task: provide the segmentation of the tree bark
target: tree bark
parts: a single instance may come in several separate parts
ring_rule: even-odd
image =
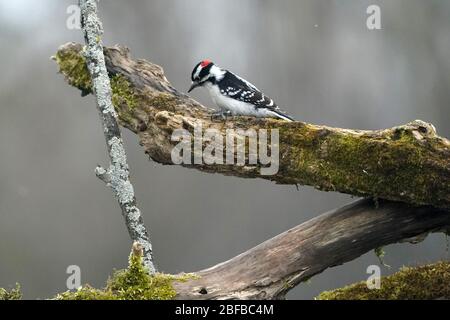
[[[225,122],[211,120],[210,110],[171,86],[160,67],[144,60],[133,60],[126,48],[116,46],[112,48],[104,48],[107,68],[112,82],[113,100],[121,124],[137,134],[145,151],[154,161],[164,164],[173,164],[170,154],[177,142],[171,141],[172,134],[177,128],[193,131],[197,124],[201,124],[204,130],[211,128],[218,129],[225,137],[227,129],[279,129],[279,171],[274,175],[261,175],[261,165],[184,164],[184,166],[208,172],[247,178],[261,178],[281,184],[308,185],[324,191],[336,191],[364,197],[373,197],[419,205],[430,205],[442,208],[450,208],[450,141],[438,136],[433,125],[418,120],[391,129],[370,131],[342,129],[296,122],[290,123],[272,119],[259,119],[244,117],[236,117]],[[60,69],[70,84],[77,87],[85,94],[91,93],[91,81],[81,54],[82,45],[69,43],[60,47],[56,56]]]
[[[97,14],[97,4],[95,0],[79,0],[81,12],[82,29],[87,47],[84,53],[83,53],[87,63],[87,70],[85,70],[90,75],[93,91],[96,97],[97,105],[107,145],[110,162],[109,168],[105,169],[99,166],[96,169],[96,175],[109,186],[112,188],[119,202],[131,239],[140,243],[143,248],[143,260],[150,273],[154,274],[156,269],[153,263],[152,250],[152,246],[139,209],[137,206],[133,186],[129,178],[129,168],[119,126],[117,122],[117,115],[112,102],[112,91],[110,85],[110,81],[106,67],[101,38],[103,34],[102,26]]]
[[[428,233],[441,231],[448,232],[450,228],[450,212],[432,207],[413,207],[403,203],[382,200],[377,203],[369,199],[363,199],[339,209],[323,214],[277,236],[229,260],[208,269],[196,272],[198,279],[192,279],[174,284],[178,299],[282,299],[288,291],[300,283],[329,268],[352,260],[371,250],[396,242],[417,242],[424,239]]]

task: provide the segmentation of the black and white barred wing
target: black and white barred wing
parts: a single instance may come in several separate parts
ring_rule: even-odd
[[[223,80],[223,88],[225,88],[223,93],[229,97],[237,100],[251,104],[257,109],[267,109],[274,112],[276,116],[286,120],[294,120],[289,116],[288,116],[282,111],[280,109],[273,100],[262,92],[255,86],[246,80],[228,71],[226,76]]]
[[[228,72],[226,76],[222,81],[223,93],[229,97],[240,101],[249,103],[255,106],[255,108],[265,108],[273,110],[277,110],[277,106],[274,101],[265,95],[255,86],[246,80],[230,72]]]

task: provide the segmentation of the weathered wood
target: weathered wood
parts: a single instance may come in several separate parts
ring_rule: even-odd
[[[132,60],[126,48],[116,46],[112,48],[105,48],[106,63],[112,81],[113,99],[121,124],[137,134],[145,150],[154,161],[164,164],[172,164],[171,152],[176,142],[170,141],[174,130],[182,128],[192,131],[195,123],[200,120],[203,129],[214,128],[225,134],[226,129],[273,128],[279,129],[280,139],[280,160],[278,174],[265,176],[260,174],[260,166],[214,165],[184,165],[204,171],[249,178],[263,178],[281,184],[309,185],[321,190],[341,192],[364,197],[369,196],[414,204],[450,208],[450,141],[438,136],[433,126],[421,121],[415,121],[405,125],[385,130],[369,131],[341,129],[298,122],[289,123],[272,119],[264,120],[242,117],[237,117],[224,122],[211,121],[210,110],[171,86],[160,67],[143,60]],[[91,92],[91,84],[81,52],[82,45],[69,43],[59,48],[56,57],[59,66],[69,83],[81,89],[83,94]]]
[[[415,242],[424,238],[427,233],[450,230],[450,212],[432,207],[413,207],[403,203],[380,200],[378,204],[368,198],[336,210],[321,215],[279,235],[227,261],[205,270],[196,273],[200,278],[174,284],[178,299],[281,299],[293,287],[328,268],[339,265],[352,260],[371,250],[393,243],[405,241]]]

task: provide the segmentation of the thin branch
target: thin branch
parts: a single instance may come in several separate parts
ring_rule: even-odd
[[[165,164],[173,164],[170,154],[177,142],[171,140],[174,130],[183,129],[193,132],[196,125],[200,124],[203,129],[216,129],[225,138],[229,129],[252,129],[256,131],[275,128],[279,130],[279,171],[274,175],[261,175],[261,165],[186,164],[184,166],[204,171],[247,178],[263,178],[280,184],[307,185],[326,191],[336,191],[364,197],[374,197],[420,205],[430,205],[450,209],[450,141],[437,135],[434,126],[419,120],[408,124],[384,130],[368,131],[335,128],[298,122],[288,122],[240,117],[232,118],[225,122],[211,121],[210,110],[171,86],[160,67],[144,60],[133,60],[126,48],[117,46],[105,49],[107,69],[113,80],[113,90],[115,106],[119,116],[120,123],[137,134],[144,149],[154,161]],[[91,82],[83,68],[84,62],[80,57],[81,45],[70,43],[59,48],[56,59],[68,82],[88,94],[91,89]]]
[[[393,243],[402,242],[416,243],[431,232],[448,232],[450,228],[450,212],[432,207],[413,207],[403,203],[380,200],[376,205],[372,199],[363,199],[339,209],[321,215],[287,231],[231,259],[208,269],[197,272],[198,278],[174,284],[178,299],[279,299],[284,297],[287,292],[302,282],[327,269],[355,259],[368,251]]]
[[[97,106],[102,124],[110,160],[110,165],[108,169],[105,169],[100,166],[96,167],[96,175],[109,186],[111,187],[118,199],[131,239],[141,244],[144,252],[144,263],[148,268],[150,273],[155,273],[156,269],[153,262],[152,251],[152,246],[142,218],[140,210],[137,206],[133,186],[129,178],[129,168],[121,134],[117,121],[117,115],[112,103],[112,93],[104,56],[102,42],[101,38],[103,34],[102,26],[97,14],[97,4],[95,0],[80,0],[79,3],[81,9],[82,27],[87,47],[83,53],[86,60],[88,69],[91,76],[92,87],[97,99]]]

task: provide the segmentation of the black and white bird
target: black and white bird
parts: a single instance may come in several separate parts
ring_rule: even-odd
[[[229,114],[259,117],[270,117],[282,119],[288,121],[294,121],[294,119],[280,110],[273,100],[263,93],[252,84],[240,77],[227,70],[222,69],[209,60],[203,60],[195,66],[191,76],[192,84],[188,92],[198,87],[205,87],[208,91],[212,99],[220,110],[218,114],[224,117]]]

